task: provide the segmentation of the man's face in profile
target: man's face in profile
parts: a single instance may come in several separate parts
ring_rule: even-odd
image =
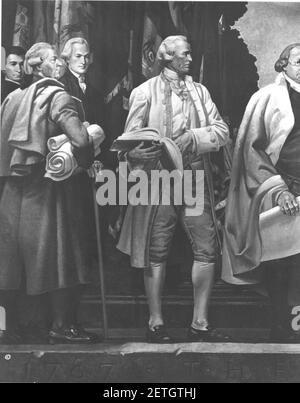
[[[60,58],[58,58],[57,61],[57,65],[56,74],[54,78],[58,80],[64,75],[66,69],[66,65],[64,61]]]
[[[300,47],[296,47],[291,50],[289,58],[287,67],[284,69],[287,76],[296,82],[300,84]]]
[[[51,49],[49,49],[46,59],[45,57],[41,66],[41,73],[43,77],[55,78],[56,79],[60,77],[61,63],[60,59],[59,59],[55,50]]]
[[[24,76],[24,67],[23,69],[24,57],[22,56],[17,55],[13,54],[9,54],[6,60],[5,71],[5,75],[7,79],[20,83]]]
[[[180,75],[183,75],[188,74],[192,60],[191,54],[191,50],[190,46],[186,41],[182,40],[177,40],[176,42],[175,53],[172,61],[169,63],[168,68],[169,68],[175,71]]]

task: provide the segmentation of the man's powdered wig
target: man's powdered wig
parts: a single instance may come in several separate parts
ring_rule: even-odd
[[[84,38],[80,37],[76,37],[68,40],[65,44],[63,49],[61,53],[61,58],[67,62],[70,58],[72,53],[73,45],[75,44],[79,44],[87,46],[88,52],[90,52],[89,45],[87,41]]]
[[[24,65],[24,69],[25,73],[31,75],[37,66],[41,65],[43,62],[47,57],[49,53],[49,50],[53,50],[56,48],[48,43],[42,42],[40,42],[35,44],[29,49],[25,55]]]
[[[172,61],[175,54],[176,42],[181,41],[188,43],[188,41],[186,37],[181,35],[176,35],[178,36],[170,36],[164,39],[159,48],[157,54],[157,58],[159,62],[159,64],[163,67],[165,66]]]
[[[281,54],[279,58],[276,62],[274,67],[276,71],[277,72],[279,73],[283,71],[283,69],[287,67],[289,58],[290,57],[290,53],[294,48],[299,47],[300,49],[300,43],[295,43],[286,47]]]

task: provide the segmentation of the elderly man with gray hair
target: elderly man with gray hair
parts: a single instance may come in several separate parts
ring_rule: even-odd
[[[293,43],[284,49],[275,64],[275,71],[279,73],[275,82],[261,89],[253,95],[248,104],[239,131],[233,160],[231,184],[228,197],[224,237],[223,266],[223,280],[233,284],[252,284],[258,282],[265,277],[265,283],[270,296],[272,310],[270,342],[300,342],[300,336],[295,331],[297,326],[292,327],[293,320],[292,307],[300,307],[300,252],[298,240],[290,238],[290,244],[285,246],[278,230],[266,239],[267,243],[263,245],[261,228],[259,224],[259,214],[269,202],[269,208],[279,206],[285,217],[279,215],[277,218],[285,222],[281,227],[286,230],[294,224],[300,209],[299,201],[300,191],[300,43]],[[276,259],[261,263],[267,244],[273,251],[270,258],[274,257],[274,249],[277,253]],[[277,219],[273,218],[275,225]]]
[[[27,295],[46,295],[51,307],[51,326],[46,337],[51,343],[89,343],[99,340],[92,334],[88,333],[77,324],[78,296],[81,285],[92,282],[91,269],[92,265],[89,239],[94,223],[88,221],[89,215],[81,196],[90,192],[89,178],[86,171],[92,164],[94,155],[93,144],[85,126],[81,105],[75,102],[56,78],[59,78],[61,65],[54,47],[47,43],[37,43],[30,48],[25,56],[25,72],[33,75],[33,83],[24,90],[16,90],[7,97],[2,105],[1,118],[0,151],[0,175],[5,181],[0,197],[0,305],[5,307],[7,315],[7,327],[0,329],[0,343],[12,343],[20,340],[11,319],[18,290],[25,279]],[[62,133],[67,136],[72,146],[73,154],[82,170],[76,175],[62,182],[54,182],[44,177],[46,156],[48,152],[47,139]]]
[[[144,270],[144,279],[150,314],[147,332],[147,342],[168,343],[172,341],[165,327],[162,312],[162,293],[168,256],[177,221],[179,219],[192,245],[194,258],[192,273],[194,292],[194,309],[192,322],[188,332],[188,341],[229,341],[228,337],[208,325],[208,304],[213,283],[218,247],[215,215],[214,214],[214,195],[209,156],[211,152],[216,152],[227,143],[229,136],[229,129],[222,119],[206,88],[202,85],[194,82],[188,74],[192,60],[190,46],[185,36],[170,36],[162,42],[157,56],[162,68],[161,74],[149,80],[133,90],[130,98],[129,113],[125,128],[127,134],[146,127],[157,129],[162,137],[168,137],[176,143],[182,155],[185,170],[193,171],[204,170],[205,176],[204,203],[204,212],[197,211],[196,207],[187,213],[186,206],[164,205],[128,205],[122,228],[118,248],[131,256],[131,265]],[[153,145],[146,148],[141,144],[124,155],[132,169],[146,162],[159,160],[161,152],[160,145]]]

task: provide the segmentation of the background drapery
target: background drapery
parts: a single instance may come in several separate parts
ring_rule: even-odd
[[[241,119],[245,106],[253,92],[257,89],[257,76],[254,60],[237,31],[230,28],[245,12],[247,3],[233,2],[177,2],[100,1],[39,0],[2,0],[2,46],[21,45],[26,51],[34,43],[44,41],[55,45],[60,53],[64,44],[70,37],[83,36],[89,41],[93,56],[93,61],[88,72],[92,84],[105,95],[105,131],[110,143],[122,133],[128,111],[128,100],[131,90],[142,82],[158,73],[158,67],[155,59],[157,50],[163,38],[169,35],[183,34],[187,36],[192,46],[192,74],[195,80],[207,86],[222,115],[230,123],[232,128],[237,127]],[[131,276],[128,267],[118,255],[105,229],[103,238],[108,287],[112,287],[113,291],[124,290]],[[189,244],[177,233],[181,248],[174,248],[171,254],[171,263],[181,266],[180,273],[170,276],[169,283],[175,282],[180,284],[188,271]],[[220,170],[224,170],[224,157],[221,152],[214,156],[216,165]],[[112,153],[108,153],[105,163],[112,168],[116,167],[116,156]],[[109,207],[103,214],[105,220],[119,213]],[[185,243],[186,251],[182,253],[182,247]],[[131,293],[132,283],[126,291]]]
[[[193,51],[193,75],[195,80],[203,82],[209,89],[215,102],[223,115],[228,116],[234,127],[238,125],[244,107],[252,93],[256,90],[256,82],[257,78],[253,60],[239,39],[229,27],[246,12],[246,3],[238,2],[146,2],[124,1],[116,2],[56,0],[2,0],[2,45],[6,48],[13,44],[23,46],[26,50],[35,42],[43,41],[55,44],[59,52],[68,38],[82,35],[89,41],[94,55],[94,62],[90,72],[95,86],[100,87],[106,95],[107,104],[111,104],[107,111],[111,129],[110,135],[114,138],[122,132],[124,120],[126,117],[127,99],[132,88],[158,72],[155,56],[161,40],[168,35],[185,34],[191,42]],[[249,70],[249,60],[253,66],[252,82],[243,80],[236,58],[243,54],[240,62],[246,72]],[[117,108],[121,113],[117,123],[112,117]]]

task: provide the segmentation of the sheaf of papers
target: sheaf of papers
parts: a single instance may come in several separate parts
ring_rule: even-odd
[[[300,253],[300,212],[295,216],[288,216],[283,214],[278,206],[260,214],[260,232],[262,243],[262,261],[266,261],[288,257]],[[300,196],[296,199],[300,204]]]

